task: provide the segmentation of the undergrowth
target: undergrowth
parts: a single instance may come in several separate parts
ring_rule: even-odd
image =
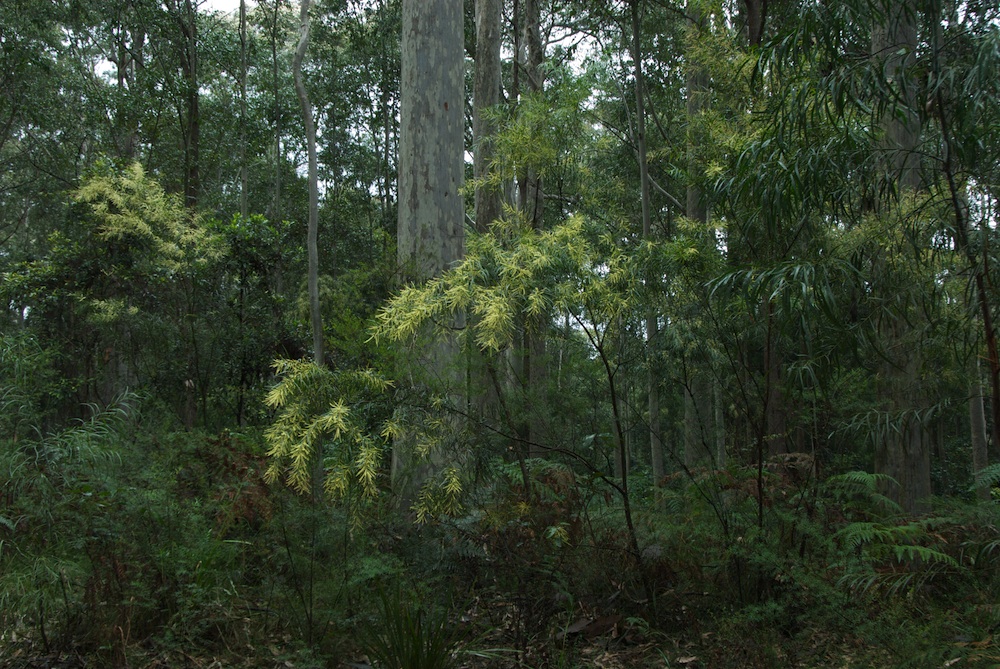
[[[949,499],[921,518],[905,517],[880,493],[884,480],[860,471],[819,480],[780,468],[764,471],[739,467],[670,478],[661,487],[638,475],[635,513],[641,544],[637,555],[624,529],[622,507],[601,478],[552,461],[528,460],[528,485],[520,466],[496,460],[489,471],[491,483],[465,499],[465,514],[416,527],[404,524],[380,499],[314,500],[265,481],[264,440],[253,432],[205,435],[158,422],[154,404],[128,394],[72,425],[49,433],[21,429],[0,447],[0,661],[42,653],[77,653],[109,666],[152,666],[154,657],[171,658],[171,667],[192,664],[183,657],[238,657],[249,665],[336,666],[334,658],[365,658],[382,667],[542,667],[596,666],[601,653],[645,653],[642,662],[696,658],[683,666],[938,667],[959,661],[973,667],[1000,663],[995,637],[1000,631],[1000,508]],[[644,596],[651,583],[655,602]]]

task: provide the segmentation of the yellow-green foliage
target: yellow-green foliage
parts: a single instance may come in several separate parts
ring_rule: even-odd
[[[87,204],[98,223],[96,233],[101,240],[107,242],[124,242],[149,252],[145,257],[153,259],[166,273],[180,273],[216,259],[223,253],[221,241],[205,231],[198,216],[183,206],[180,198],[166,193],[156,180],[147,176],[139,163],[134,163],[123,170],[99,172],[90,178],[72,195],[77,202]]]
[[[418,523],[425,523],[435,517],[443,515],[450,516],[458,516],[462,511],[461,497],[463,488],[459,469],[455,467],[448,467],[441,474],[439,478],[430,480],[423,486],[413,507]]]
[[[283,476],[289,486],[301,493],[312,492],[314,465],[316,458],[324,458],[324,488],[329,495],[339,499],[346,496],[354,483],[365,497],[372,498],[377,494],[377,480],[379,465],[391,431],[389,427],[383,428],[381,436],[375,436],[360,423],[344,398],[358,399],[362,396],[387,391],[391,382],[370,371],[336,372],[303,360],[277,360],[273,366],[282,379],[266,396],[266,404],[278,412],[274,422],[265,433],[271,462],[266,473],[267,480],[272,482]]]
[[[534,231],[516,221],[497,224],[491,233],[469,238],[466,257],[458,266],[424,285],[406,287],[378,313],[372,336],[393,341],[403,341],[413,338],[429,323],[447,323],[462,314],[470,316],[468,331],[477,347],[488,353],[496,353],[510,345],[517,333],[519,324],[543,322],[552,313],[568,313],[597,338],[621,316],[636,307],[643,284],[641,268],[608,233],[596,233],[583,216],[573,216],[564,223],[546,231]]]

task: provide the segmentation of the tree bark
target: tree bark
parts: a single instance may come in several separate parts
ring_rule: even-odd
[[[523,0],[524,11],[523,22],[523,42],[525,46],[525,59],[522,65],[527,84],[527,92],[535,94],[541,93],[544,88],[544,77],[541,65],[544,61],[544,47],[541,37],[540,0]],[[534,229],[541,229],[543,224],[544,196],[540,175],[534,169],[527,169],[522,176],[520,186],[520,209]]]
[[[405,282],[424,282],[439,274],[464,256],[464,204],[460,192],[464,176],[464,49],[462,4],[449,0],[402,0],[401,74],[398,197],[398,258]],[[417,463],[408,436],[403,436],[394,444],[392,470],[393,484],[403,508],[409,508],[423,482],[439,463]],[[457,348],[452,340],[417,351],[417,358],[429,374],[448,386],[444,392],[453,395],[461,380],[451,377]]]
[[[197,206],[200,194],[200,93],[198,75],[198,47],[197,10],[193,0],[185,0],[183,13],[178,6],[176,19],[181,33],[181,68],[184,76],[185,106],[185,114],[183,135],[185,168],[184,183],[185,203],[192,208]]]
[[[240,81],[240,141],[239,150],[240,172],[240,215],[245,218],[248,214],[248,170],[246,158],[246,128],[248,123],[247,112],[247,90],[246,81],[248,68],[247,59],[247,31],[246,0],[240,0],[239,17],[240,48],[241,58]]]
[[[748,41],[751,47],[759,46],[762,40],[767,11],[767,0],[745,0],[747,29]]]
[[[694,127],[704,108],[708,87],[708,80],[703,68],[694,58],[690,58],[687,65],[686,78],[687,97],[686,101],[687,135],[687,165],[689,182],[686,190],[685,217],[707,226],[708,212],[701,189],[695,182],[698,165],[696,150],[698,140]],[[706,410],[711,401],[711,391],[701,369],[702,360],[691,361],[691,369],[687,377],[684,392],[684,460],[688,467],[706,465],[710,460],[711,449],[706,450],[705,433],[707,415]],[[702,7],[696,0],[688,2],[687,13],[696,30],[704,29],[707,20]]]
[[[307,242],[308,264],[308,289],[313,347],[313,363],[321,366],[325,364],[323,327],[319,296],[318,277],[319,268],[318,251],[318,170],[316,144],[316,133],[312,108],[302,76],[302,63],[308,46],[310,25],[309,12],[311,0],[301,0],[300,11],[300,33],[298,45],[293,60],[293,69],[295,88],[302,111],[305,130],[308,158],[308,184],[309,196]]]
[[[499,103],[501,82],[500,33],[501,0],[475,0],[477,38],[475,71],[473,120],[474,154],[474,176],[477,183],[475,191],[475,221],[477,232],[485,232],[494,221],[501,217],[501,195],[497,186],[486,182],[494,155],[493,140],[497,130],[495,122],[489,118],[488,112]]]
[[[529,402],[528,437],[533,457],[541,457],[544,453],[542,446],[547,440],[546,429],[545,395],[548,381],[546,349],[549,322],[550,318],[547,313],[525,324],[524,376],[527,384],[526,393]],[[532,94],[540,94],[544,88],[544,74],[542,68],[545,56],[541,32],[540,0],[523,0],[523,29],[524,61],[522,65],[527,91]],[[541,230],[544,226],[543,216],[545,203],[542,179],[535,169],[526,169],[519,178],[520,196],[519,208],[533,230]]]
[[[280,201],[281,195],[281,167],[283,161],[281,135],[282,130],[279,91],[279,69],[278,48],[279,18],[280,0],[274,0],[274,10],[271,18],[272,22],[270,39],[272,67],[271,71],[273,95],[272,121],[274,134],[274,166],[272,199],[268,216],[272,221],[281,222],[282,214]]]
[[[398,193],[398,255],[406,280],[418,282],[432,278],[464,255],[464,207],[460,192],[464,176],[464,76],[463,21],[461,4],[448,0],[404,0],[403,17]]]
[[[926,399],[921,378],[923,359],[920,343],[922,331],[903,317],[890,317],[884,328],[887,355],[884,366],[882,396],[888,400],[886,408],[891,419],[897,421],[896,429],[885,431],[876,450],[876,471],[893,476],[899,485],[888,487],[883,491],[909,514],[926,512],[931,492],[930,469],[930,435],[921,415]],[[872,52],[876,64],[881,67],[886,81],[899,89],[898,103],[892,102],[882,118],[884,165],[900,194],[916,191],[920,186],[919,163],[919,120],[915,111],[914,84],[908,83],[917,48],[916,9],[901,2],[893,5],[882,23],[872,28]]]
[[[973,473],[976,484],[976,498],[982,502],[989,502],[991,498],[990,486],[986,483],[980,483],[980,472],[988,466],[988,458],[986,430],[986,421],[983,400],[979,358],[977,356],[972,373],[970,387],[969,407]]]
[[[634,90],[636,109],[636,142],[640,180],[642,230],[643,238],[648,241],[652,241],[651,206],[651,194],[647,155],[645,97],[641,42],[639,0],[631,0],[632,47]],[[660,427],[660,412],[659,381],[655,373],[653,348],[657,335],[658,327],[657,314],[650,308],[645,319],[645,327],[647,356],[647,403],[650,451],[650,458],[653,481],[659,481],[665,473]],[[652,281],[655,277],[649,276],[648,280]]]

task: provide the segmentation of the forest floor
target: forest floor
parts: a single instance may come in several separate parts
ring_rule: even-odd
[[[649,630],[638,621],[617,616],[593,620],[583,618],[547,639],[532,639],[522,653],[506,646],[499,630],[494,639],[482,637],[457,654],[459,669],[518,669],[641,669],[664,668],[697,669],[754,669],[783,668],[848,669],[904,667],[969,667],[992,669],[1000,668],[1000,641],[990,637],[979,641],[940,639],[934,658],[916,662],[899,658],[888,648],[880,647],[860,638],[851,638],[817,629],[801,631],[792,637],[767,629],[722,632],[690,630],[672,635]],[[127,667],[133,669],[319,669],[366,669],[371,666],[366,656],[348,641],[335,644],[343,649],[343,657],[318,657],[299,648],[287,638],[262,639],[254,646],[218,649],[194,648],[186,650],[175,644],[151,643],[132,644],[113,656],[97,653],[46,653],[30,644],[11,644],[0,648],[0,666],[10,669],[87,669],[109,667]]]

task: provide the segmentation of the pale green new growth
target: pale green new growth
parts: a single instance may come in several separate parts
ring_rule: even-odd
[[[566,313],[593,330],[591,334],[597,338],[638,303],[643,285],[641,264],[608,234],[595,234],[594,227],[583,216],[573,216],[562,224],[541,232],[532,230],[517,218],[496,224],[490,234],[470,236],[465,260],[456,267],[424,285],[406,287],[378,313],[372,338],[402,341],[415,338],[425,325],[450,322],[461,313],[470,316],[467,334],[476,347],[487,353],[496,353],[511,345],[517,335],[519,323],[543,320],[553,313]],[[675,252],[662,246],[661,251]]]
[[[205,231],[198,217],[185,207],[179,197],[167,194],[156,180],[147,176],[139,163],[135,163],[120,171],[99,173],[87,179],[73,195],[76,201],[88,205],[99,223],[97,234],[105,242],[124,242],[146,248],[166,272],[178,273],[221,257],[223,250],[219,240]]]
[[[424,485],[413,508],[418,523],[425,523],[440,515],[457,516],[462,512],[461,496],[463,488],[459,469],[455,467],[449,467],[441,473],[440,478],[429,481]]]
[[[349,491],[352,483],[357,485],[364,497],[373,498],[377,493],[377,476],[385,441],[373,439],[363,427],[357,424],[350,408],[342,398],[387,391],[391,383],[370,370],[346,372],[336,372],[303,360],[279,360],[274,363],[275,370],[283,378],[268,394],[265,400],[268,406],[279,411],[275,420],[265,433],[271,461],[266,473],[267,481],[272,482],[283,476],[287,484],[300,493],[312,492],[314,459],[326,456],[326,445],[333,447],[325,462],[324,491],[336,498],[343,498]],[[382,430],[383,435],[391,433],[391,428],[387,426]]]

